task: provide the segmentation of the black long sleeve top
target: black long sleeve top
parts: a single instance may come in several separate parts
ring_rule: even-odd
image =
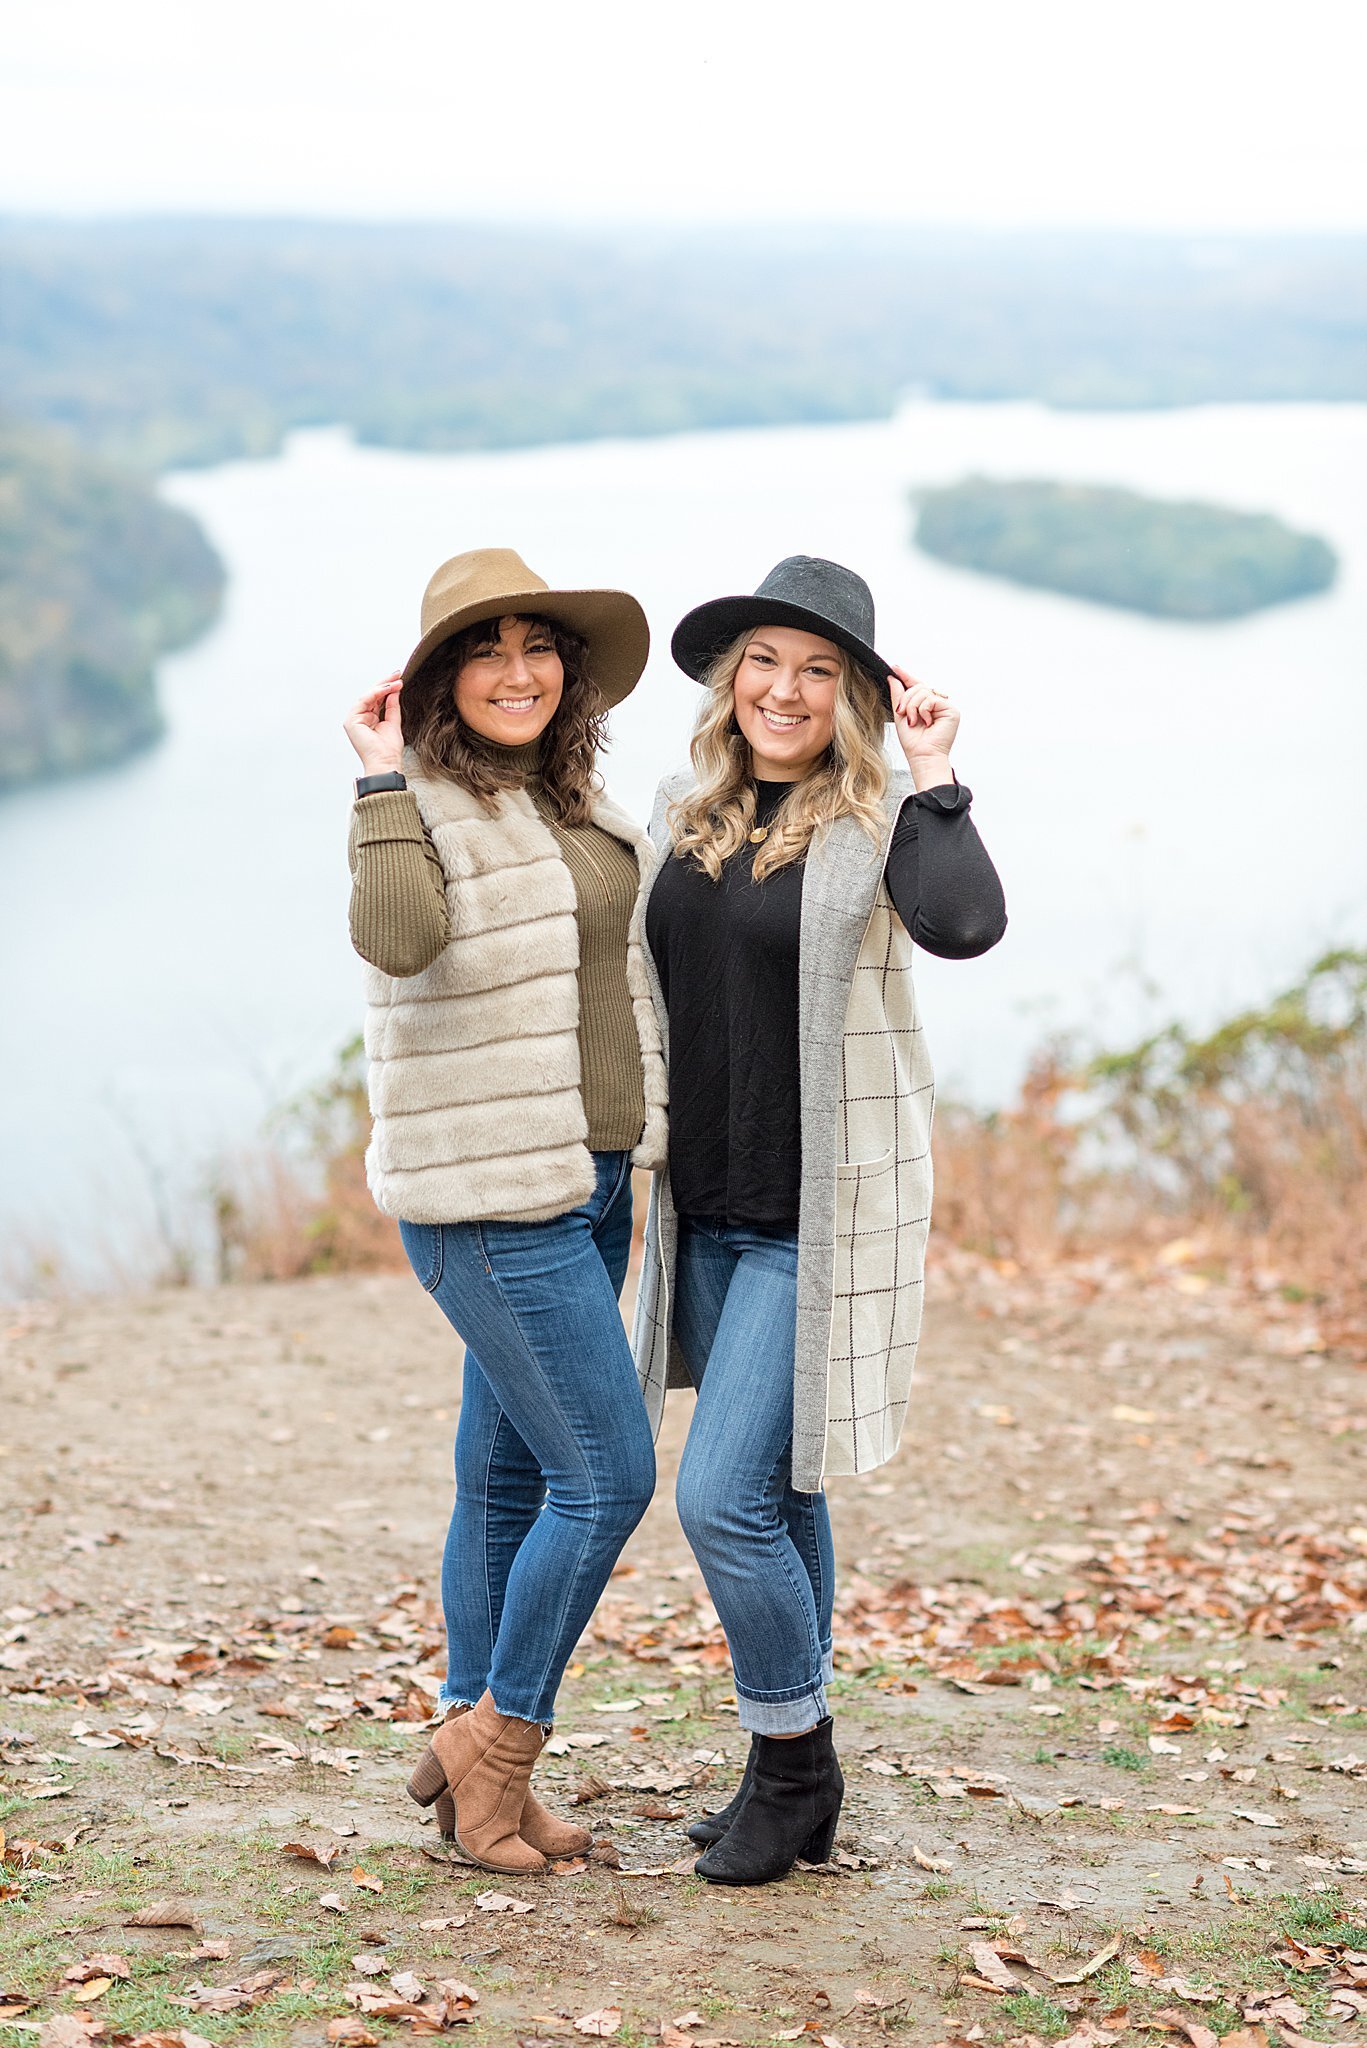
[[[727,861],[716,884],[694,860],[670,855],[654,884],[647,908],[646,934],[659,974],[670,1022],[670,1167],[672,1196],[679,1213],[787,1232],[797,1226],[801,1177],[798,1013],[800,921],[805,862],[792,863],[755,884],[751,873],[756,849],[748,843]],[[928,951],[949,958],[976,957],[997,943],[1007,925],[1001,881],[970,817],[970,790],[955,783],[907,797],[894,827],[884,872],[894,907],[910,935]],[[756,782],[756,824],[771,820],[790,785]]]

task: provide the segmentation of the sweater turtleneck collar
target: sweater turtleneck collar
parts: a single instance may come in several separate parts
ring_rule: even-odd
[[[524,786],[534,785],[539,779],[541,752],[541,738],[537,738],[517,746],[503,746],[491,741],[486,743],[501,765],[506,764],[516,768]]]

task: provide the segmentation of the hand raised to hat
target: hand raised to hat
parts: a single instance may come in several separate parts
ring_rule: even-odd
[[[894,729],[918,791],[954,782],[955,776],[948,758],[960,724],[960,712],[944,694],[917,680],[903,669],[893,667],[887,680],[894,710]]]
[[[404,744],[400,708],[401,675],[397,672],[357,701],[344,720],[344,730],[362,763],[366,775],[398,772],[401,767]]]

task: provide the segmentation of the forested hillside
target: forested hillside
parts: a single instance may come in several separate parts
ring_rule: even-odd
[[[1278,519],[1196,502],[1162,501],[1117,488],[1033,480],[1007,481],[978,478],[919,494],[915,540],[923,550],[941,559],[1021,583],[1160,617],[1194,620],[1228,619],[1329,588],[1337,571],[1336,555],[1322,538],[1290,529]]]
[[[193,519],[156,499],[145,482],[121,474],[49,430],[0,420],[0,788],[105,764],[152,740],[162,728],[152,677],[156,657],[194,637],[214,616],[222,590],[222,567]]]
[[[1058,406],[1154,406],[1216,400],[1367,398],[1367,269],[1362,238],[1194,242],[1162,237],[815,229],[569,233],[499,227],[183,222],[0,223],[0,384],[11,408],[65,427],[86,443],[150,469],[272,450],[290,425],[345,421],[371,442],[414,448],[482,447],[713,426],[882,416],[909,386],[954,399],[1033,397]]]

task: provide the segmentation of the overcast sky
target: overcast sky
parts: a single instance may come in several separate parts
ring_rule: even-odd
[[[0,210],[11,212],[177,211],[505,219],[884,219],[998,225],[1062,224],[1252,230],[1367,227],[1367,125],[1362,116],[1367,6],[1352,0],[868,0],[674,0],[529,0],[474,8],[454,0],[241,0],[207,9],[179,0],[33,0],[7,14],[0,93]]]

